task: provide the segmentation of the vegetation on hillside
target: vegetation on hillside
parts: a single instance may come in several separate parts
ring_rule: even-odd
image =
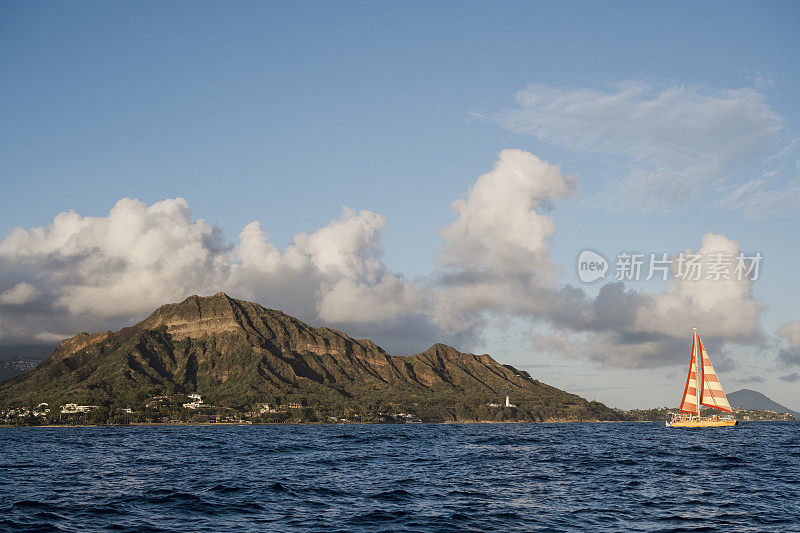
[[[300,421],[353,420],[376,421],[402,413],[427,421],[539,421],[618,420],[623,418],[618,412],[540,382],[512,366],[499,364],[488,355],[464,354],[440,343],[417,355],[391,356],[369,340],[358,340],[328,328],[313,328],[290,316],[249,302],[232,299],[221,293],[209,298],[191,297],[181,303],[162,306],[143,322],[120,331],[91,334],[83,333],[67,340],[39,367],[0,386],[0,408],[9,409],[48,403],[53,417],[64,404],[97,406],[84,418],[115,420],[122,408],[134,411],[124,419],[149,420],[186,420],[252,416],[259,405],[300,405],[305,409],[268,413],[267,419]],[[206,402],[202,409],[183,409],[182,404],[190,393],[200,393]],[[160,406],[154,414],[145,407],[155,397],[165,397],[177,406],[172,411]],[[515,407],[501,407],[508,395]]]

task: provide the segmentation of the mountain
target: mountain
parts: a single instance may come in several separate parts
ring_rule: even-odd
[[[0,381],[8,380],[31,370],[41,363],[43,359],[33,358],[10,358],[6,359],[0,359]]]
[[[346,410],[366,412],[408,412],[430,421],[517,420],[546,421],[569,420],[619,420],[621,415],[599,403],[586,400],[535,380],[525,372],[497,362],[491,356],[462,353],[451,347],[438,343],[422,353],[408,356],[390,355],[370,340],[356,339],[327,327],[314,328],[282,312],[220,294],[209,297],[192,296],[180,303],[163,305],[142,322],[116,332],[82,333],[65,340],[41,366],[0,386],[0,405],[11,407],[46,402],[53,406],[74,403],[107,406],[140,406],[153,396],[200,393],[207,404],[243,410],[261,402],[273,405],[294,403],[331,412]],[[487,404],[503,403],[507,394],[516,408],[496,407]]]
[[[726,395],[732,407],[741,409],[754,410],[764,410],[773,411],[779,413],[788,413],[794,417],[800,419],[800,413],[792,410],[774,401],[768,397],[756,391],[748,389],[743,389]]]
[[[50,345],[0,345],[0,381],[7,380],[31,370],[43,361],[57,347]]]

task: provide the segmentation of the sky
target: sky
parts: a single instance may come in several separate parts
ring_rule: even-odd
[[[2,3],[0,16],[0,344],[53,343],[81,331],[116,329],[142,319],[163,303],[220,291],[379,342],[390,353],[415,354],[439,340],[519,366],[547,383],[624,409],[678,404],[687,369],[692,326],[698,327],[726,391],[753,388],[800,411],[800,284],[797,278],[800,193],[800,57],[800,5],[795,2],[538,2],[175,2]],[[620,254],[667,254],[672,266],[666,279],[616,279]],[[715,253],[734,258],[762,256],[757,279],[705,279]],[[608,262],[606,276],[587,284],[579,277],[577,258],[584,249],[598,253]],[[699,280],[681,279],[676,264],[680,253],[700,255],[705,270]]]

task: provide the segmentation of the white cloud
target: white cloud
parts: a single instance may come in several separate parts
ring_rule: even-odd
[[[408,314],[421,313],[426,301],[425,294],[413,284],[392,273],[387,273],[375,284],[360,284],[354,280],[345,278],[338,281],[324,293],[318,305],[319,316],[322,321],[338,323],[349,322],[370,323],[391,321]]]
[[[540,294],[538,298],[546,303],[541,310],[531,310],[532,316],[544,319],[553,331],[534,335],[533,346],[537,349],[560,354],[571,358],[588,359],[610,366],[638,368],[665,366],[683,361],[693,326],[698,326],[709,346],[721,347],[725,343],[753,344],[761,338],[760,317],[764,307],[753,297],[750,279],[705,279],[704,273],[700,281],[673,279],[663,291],[656,293],[626,290],[622,283],[607,283],[595,298],[590,298],[581,289],[571,288]],[[739,243],[709,231],[702,239],[702,245],[697,252],[703,257],[703,272],[707,272],[708,261],[716,254],[722,253],[734,257],[739,253]],[[718,355],[715,360],[725,362]]]
[[[762,93],[754,89],[734,89],[714,92],[699,87],[683,85],[660,89],[643,82],[625,82],[606,91],[584,88],[570,88],[533,85],[515,95],[519,107],[501,112],[496,118],[507,130],[534,136],[544,142],[583,152],[616,157],[628,171],[627,175],[612,181],[604,202],[619,207],[646,209],[666,209],[693,199],[711,186],[726,182],[732,173],[767,147],[781,127],[779,117],[769,108]]]
[[[34,300],[39,295],[39,291],[32,285],[26,282],[20,282],[12,288],[2,292],[0,292],[0,305],[20,305],[28,303]]]
[[[739,279],[733,272],[740,249],[739,244],[723,235],[709,232],[702,237],[702,245],[696,253],[702,256],[702,274],[700,280],[674,279],[663,293],[651,296],[646,304],[639,311],[637,323],[639,328],[646,328],[669,335],[679,335],[698,325],[706,336],[726,339],[730,341],[753,342],[759,334],[760,315],[764,308],[753,298],[752,282],[746,275]],[[731,260],[730,269],[730,279],[708,279],[709,266],[716,256]],[[688,249],[685,254],[693,254]]]
[[[493,170],[479,177],[465,199],[456,200],[451,206],[458,219],[440,231],[445,246],[440,258],[441,266],[501,275],[521,273],[539,276],[539,282],[551,284],[555,281],[550,277],[554,267],[549,258],[548,244],[555,232],[554,220],[546,214],[553,199],[564,198],[573,192],[576,182],[561,175],[559,166],[550,164],[525,151],[508,149],[500,152]]]
[[[777,358],[780,368],[784,368],[800,367],[800,320],[787,322],[779,327],[776,332],[776,336],[782,338],[789,346],[785,346],[778,351]]]
[[[762,177],[747,182],[737,187],[720,199],[716,204],[719,207],[738,210],[751,217],[765,216],[800,206],[800,178],[795,179],[782,186],[771,186],[767,178]]]
[[[257,222],[251,223],[242,230],[228,286],[233,290],[251,297],[260,298],[315,319],[330,323],[373,322],[392,320],[405,314],[412,313],[422,305],[421,296],[417,288],[399,275],[389,272],[380,258],[382,251],[380,236],[386,224],[385,218],[370,211],[356,212],[349,208],[344,208],[340,217],[312,234],[299,233],[283,254],[266,240],[266,236]]]
[[[73,211],[59,214],[48,228],[39,227],[28,231],[18,228],[0,243],[0,262],[9,271],[31,278],[27,281],[50,295],[54,306],[74,315],[119,316],[132,316],[172,300],[182,298],[189,291],[200,290],[210,292],[221,286],[228,267],[227,251],[219,231],[201,220],[191,221],[188,203],[183,198],[160,201],[149,206],[141,202],[125,198],[117,202],[106,217],[82,217]]]
[[[621,283],[607,283],[591,298],[582,289],[558,284],[559,267],[550,257],[550,244],[556,229],[551,213],[554,201],[570,196],[576,187],[574,179],[563,176],[559,168],[521,150],[503,150],[493,169],[478,178],[465,197],[452,203],[457,218],[440,232],[443,244],[437,269],[428,279],[411,281],[392,271],[382,261],[381,235],[387,219],[375,213],[344,208],[340,216],[315,232],[298,234],[284,251],[274,247],[258,221],[245,225],[234,244],[226,243],[219,230],[200,220],[193,220],[186,200],[174,199],[148,205],[135,200],[121,199],[106,217],[83,217],[73,212],[59,214],[48,228],[16,229],[0,243],[0,287],[8,287],[0,297],[0,339],[53,338],[83,330],[116,328],[146,315],[164,302],[178,301],[191,294],[211,294],[220,290],[282,310],[313,324],[331,325],[358,335],[391,339],[389,349],[412,346],[479,334],[488,320],[513,316],[548,329],[552,333],[535,337],[535,347],[616,366],[651,367],[683,362],[688,333],[697,324],[707,338],[747,343],[758,337],[761,307],[752,295],[752,283],[747,280],[672,281],[661,294],[630,290]],[[737,255],[739,243],[711,231],[703,236],[699,253]]]
[[[440,270],[437,274],[441,286],[435,295],[434,317],[438,325],[450,331],[474,327],[482,322],[481,313],[488,311],[529,312],[531,295],[546,288],[555,289],[558,269],[549,256],[549,243],[555,232],[554,220],[548,214],[553,200],[569,196],[575,188],[575,181],[562,175],[558,166],[542,161],[530,153],[519,150],[502,150],[493,170],[479,177],[464,199],[455,200],[452,207],[457,216],[454,222],[440,231],[444,246],[439,258]]]
[[[389,271],[381,260],[380,236],[387,220],[375,213],[344,208],[340,217],[315,232],[298,234],[283,253],[270,243],[258,222],[249,223],[241,232],[237,246],[226,244],[219,229],[191,217],[188,203],[183,199],[170,199],[150,205],[126,198],[117,202],[106,217],[83,217],[73,212],[59,213],[48,227],[15,230],[0,243],[0,288],[11,279],[26,279],[0,294],[0,338],[24,338],[51,339],[72,334],[77,330],[117,326],[141,318],[163,303],[180,300],[191,294],[210,294],[222,290],[285,310],[308,321],[338,324],[384,322],[416,314],[424,307],[421,290],[400,275]],[[23,312],[9,307],[32,302],[41,296],[38,306]]]
[[[776,335],[783,338],[788,341],[791,345],[800,347],[800,320],[787,322],[779,327],[776,332]]]
[[[693,327],[697,326],[709,345],[721,346],[725,343],[753,344],[761,337],[760,318],[763,307],[753,296],[751,280],[744,276],[740,281],[735,275],[728,279],[706,279],[706,273],[698,280],[686,280],[674,277],[663,292],[624,291],[621,284],[609,284],[602,288],[598,296],[591,300],[580,295],[572,300],[575,310],[552,318],[557,331],[550,335],[540,335],[535,339],[536,345],[573,357],[588,358],[608,365],[639,368],[669,365],[681,361],[685,355],[687,343]],[[701,248],[695,252],[702,257],[702,272],[708,272],[708,265],[718,253],[735,259],[739,252],[739,244],[723,235],[708,232],[703,236]],[[686,254],[696,253],[687,249]]]
[[[718,200],[714,203],[716,207],[733,210],[750,217],[763,217],[800,206],[800,161],[797,156],[800,152],[800,136],[783,143],[783,147],[774,154],[764,160],[765,169],[760,178],[752,179],[734,186]]]
[[[492,171],[478,178],[465,199],[454,202],[457,220],[440,231],[444,244],[437,275],[440,285],[435,292],[434,321],[445,330],[480,327],[487,313],[510,313],[550,327],[554,333],[535,336],[535,347],[563,353],[571,357],[592,359],[612,366],[647,367],[668,365],[683,360],[686,339],[694,326],[699,326],[707,338],[752,344],[758,337],[761,306],[752,296],[752,282],[748,279],[702,279],[695,281],[675,279],[660,293],[626,290],[622,283],[608,283],[592,299],[582,289],[557,284],[559,269],[550,258],[549,244],[555,233],[555,225],[549,211],[553,200],[567,196],[575,189],[574,181],[563,176],[559,169],[522,150],[504,150]],[[698,254],[703,257],[702,268],[705,273],[712,257],[719,253],[734,260],[739,252],[739,243],[709,231],[703,238]]]

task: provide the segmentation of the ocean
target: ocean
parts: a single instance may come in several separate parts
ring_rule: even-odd
[[[695,430],[668,429],[661,423],[481,424],[90,427],[84,428],[0,428],[0,529],[16,531],[231,531],[254,530],[295,531],[526,531],[530,530],[649,531],[800,531],[800,423],[743,423],[739,427]]]

